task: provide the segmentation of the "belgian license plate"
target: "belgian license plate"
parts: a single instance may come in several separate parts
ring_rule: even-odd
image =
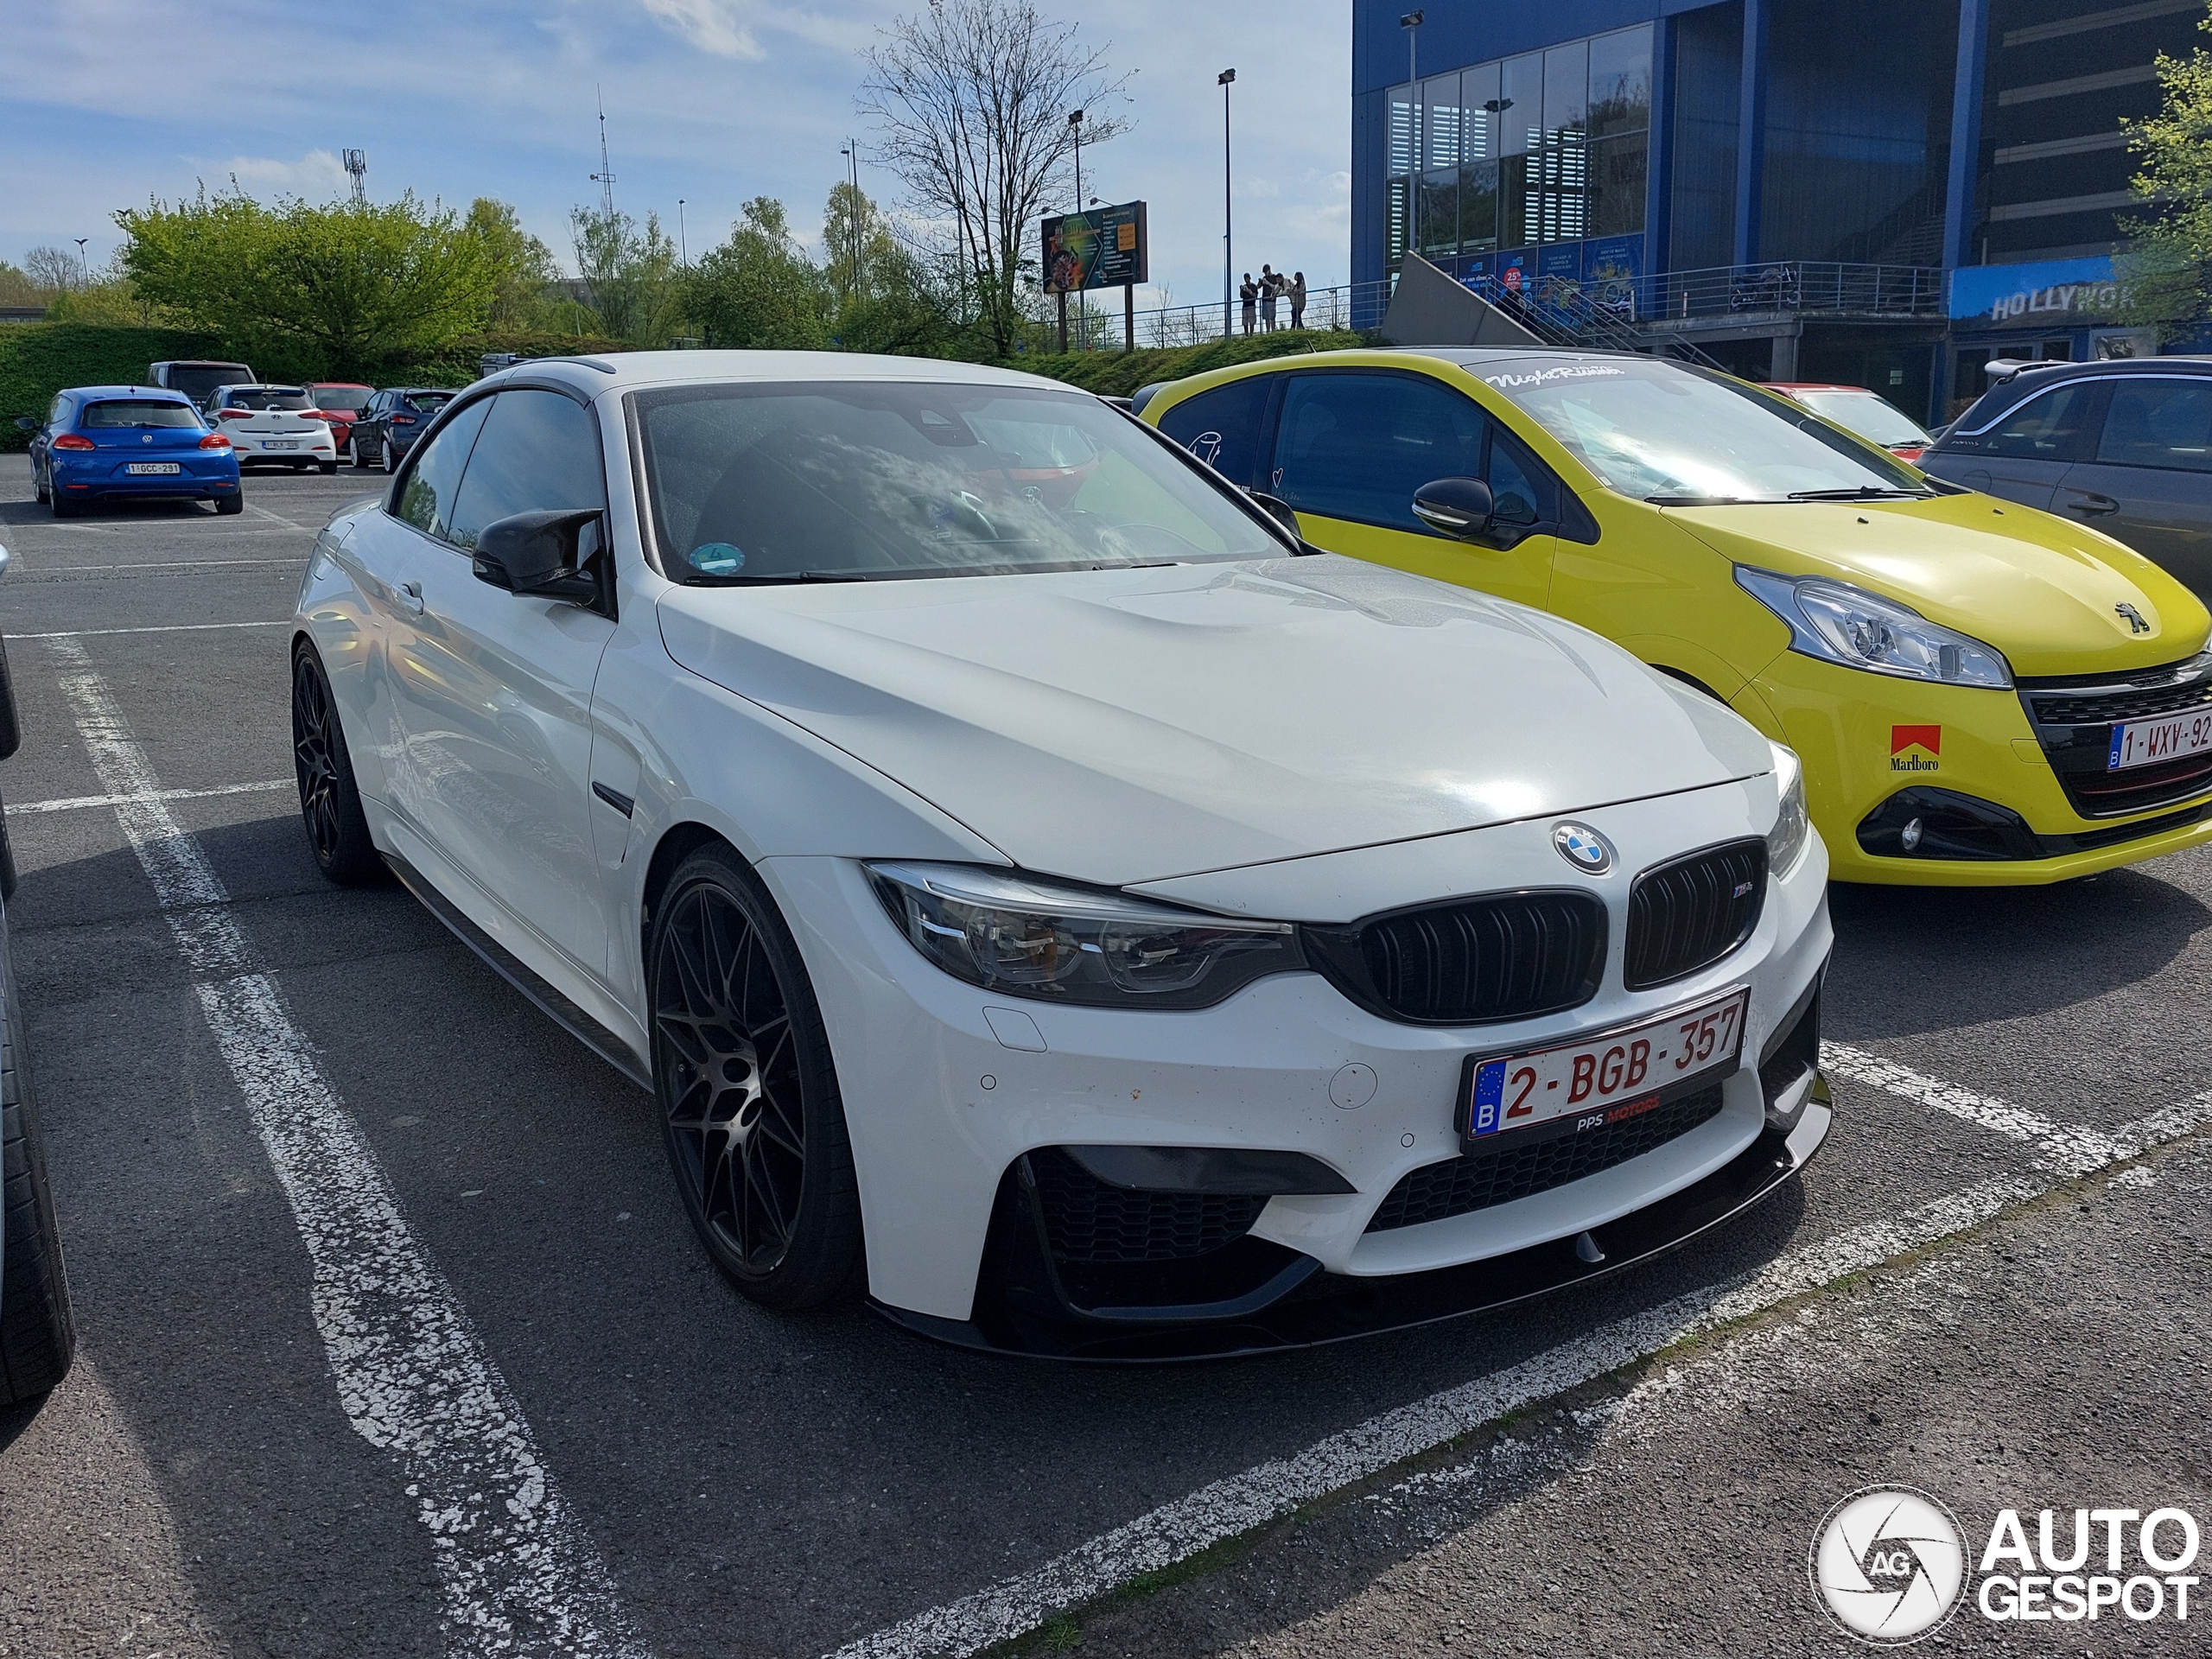
[[[177,463],[140,462],[126,464],[126,473],[131,475],[172,475],[181,474],[181,466]]]
[[[272,450],[292,450],[299,447],[298,442],[290,440],[270,440],[266,442],[264,447]]]
[[[1542,1138],[1605,1127],[1656,1107],[1690,1085],[1734,1068],[1741,1050],[1750,991],[1739,987],[1706,1001],[1632,1027],[1529,1052],[1503,1057],[1471,1057],[1465,1069],[1458,1124],[1468,1147],[1494,1143],[1491,1138],[1548,1125]]]
[[[2212,709],[2150,721],[2126,722],[2113,727],[2108,759],[2108,771],[2117,771],[2180,759],[2212,747]]]

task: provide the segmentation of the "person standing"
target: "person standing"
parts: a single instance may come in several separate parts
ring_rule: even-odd
[[[1304,327],[1303,316],[1307,297],[1307,285],[1302,271],[1294,273],[1287,292],[1290,308],[1292,329],[1302,330]]]
[[[1274,332],[1276,325],[1277,304],[1282,283],[1280,274],[1274,272],[1270,265],[1263,264],[1260,286],[1260,310],[1262,332]]]
[[[1249,272],[1244,273],[1238,290],[1241,305],[1241,318],[1243,334],[1249,335],[1255,332],[1256,305],[1258,289]]]

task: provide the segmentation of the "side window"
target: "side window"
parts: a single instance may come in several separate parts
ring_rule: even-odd
[[[2212,471],[2212,381],[2145,379],[2120,381],[2113,388],[2095,457],[2101,461],[2204,472]]]
[[[52,403],[47,418],[48,425],[59,425],[64,422],[67,416],[69,405],[66,395],[57,393]]]
[[[2069,459],[2088,413],[2096,389],[2091,383],[2078,383],[2053,390],[2032,398],[1980,438],[1974,447],[1985,454],[2012,457],[2056,460]]]
[[[1421,486],[1440,478],[1480,476],[1487,419],[1471,399],[1423,375],[1358,372],[1308,372],[1292,375],[1280,417],[1275,459],[1276,493],[1300,512],[1429,534],[1410,511],[1412,498]]]
[[[1497,523],[1514,525],[1531,525],[1556,518],[1549,473],[1530,454],[1492,423],[1489,463],[1484,476],[1492,490]]]
[[[1260,429],[1275,378],[1257,374],[1188,398],[1170,408],[1158,423],[1160,431],[1237,485],[1251,488],[1258,482]]]
[[[465,463],[493,401],[487,397],[469,407],[438,432],[413,461],[397,505],[397,516],[428,535],[446,538],[454,496]]]
[[[486,524],[518,512],[576,508],[604,509],[606,503],[602,464],[594,417],[588,410],[566,396],[549,391],[524,389],[501,391],[491,402],[491,412],[471,453],[442,537],[462,549],[473,548]]]

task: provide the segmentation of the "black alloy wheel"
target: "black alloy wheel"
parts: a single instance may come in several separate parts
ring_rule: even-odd
[[[363,814],[340,718],[324,670],[312,645],[302,643],[296,652],[292,702],[294,751],[301,806],[310,847],[321,874],[338,886],[359,886],[378,878],[383,870]]]
[[[759,880],[726,848],[710,845],[685,860],[657,907],[651,949],[653,1067],[667,1149],[688,1213],[715,1263],[744,1294],[768,1306],[791,1311],[820,1306],[848,1294],[861,1271],[860,1212],[849,1148],[825,1031],[794,942]]]

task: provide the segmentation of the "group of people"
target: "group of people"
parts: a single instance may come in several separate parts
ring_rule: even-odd
[[[1308,289],[1302,271],[1286,275],[1274,271],[1271,266],[1263,264],[1261,277],[1256,283],[1250,273],[1244,273],[1239,289],[1243,333],[1274,332],[1277,327],[1278,302],[1287,300],[1290,314],[1289,327],[1301,329]]]

